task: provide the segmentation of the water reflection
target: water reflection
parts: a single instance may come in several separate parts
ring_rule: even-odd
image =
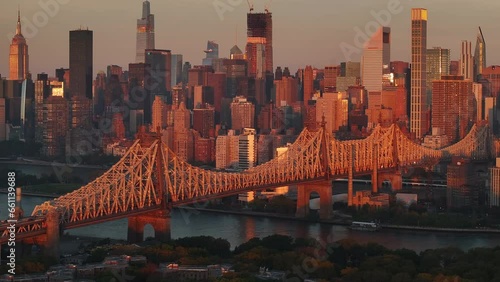
[[[500,235],[494,234],[441,233],[418,232],[412,231],[397,231],[384,229],[379,232],[372,232],[352,231],[343,226],[335,226],[327,224],[310,223],[290,220],[209,213],[187,213],[180,210],[174,210],[172,214],[172,238],[204,235],[227,239],[230,243],[232,248],[245,242],[254,237],[264,237],[275,234],[287,235],[297,238],[313,238],[327,243],[329,236],[335,241],[343,239],[353,239],[360,243],[375,242],[392,249],[405,248],[420,251],[431,248],[441,248],[451,246],[467,249],[479,247],[494,247],[500,244]],[[122,219],[114,221],[66,231],[69,233],[80,236],[92,236],[117,239],[126,239],[127,233],[127,219]],[[44,198],[24,196],[23,201],[24,214],[31,214],[34,206],[48,200]],[[7,209],[6,204],[0,204],[0,219],[6,219]],[[154,236],[153,228],[145,228],[144,238]],[[0,194],[0,203],[8,203],[6,194]]]

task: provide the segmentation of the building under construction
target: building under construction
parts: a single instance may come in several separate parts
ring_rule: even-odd
[[[251,8],[249,13],[247,15],[247,35],[249,39],[257,37],[266,39],[265,44],[265,59],[266,61],[265,66],[265,71],[271,73],[274,71],[273,64],[273,43],[272,39],[273,37],[272,18],[272,14],[267,9],[265,13],[253,13],[250,11],[254,10]]]

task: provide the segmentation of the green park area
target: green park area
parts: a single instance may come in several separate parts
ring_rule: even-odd
[[[84,251],[90,255],[85,263],[102,262],[107,255],[144,255],[147,259],[147,263],[127,268],[128,276],[135,277],[133,281],[163,281],[157,271],[160,263],[177,263],[184,266],[195,266],[217,264],[229,264],[235,272],[230,272],[217,279],[206,281],[213,282],[261,282],[256,276],[261,268],[280,272],[287,277],[285,281],[302,281],[306,280],[340,282],[344,281],[375,282],[435,282],[454,281],[458,282],[475,281],[500,281],[500,247],[492,248],[478,248],[465,251],[455,248],[447,248],[423,251],[419,253],[406,249],[391,250],[374,243],[361,244],[349,239],[339,241],[323,242],[312,238],[306,239],[300,238],[296,239],[281,235],[274,235],[263,238],[254,238],[232,250],[228,241],[206,236],[182,238],[163,243],[148,241],[140,247],[132,245],[112,245],[108,239],[86,246]],[[22,260],[19,264],[19,273],[40,272],[45,270],[56,261],[34,256]],[[102,273],[95,281],[110,281],[107,273]]]

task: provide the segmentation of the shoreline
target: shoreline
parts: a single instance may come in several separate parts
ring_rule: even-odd
[[[282,219],[312,223],[329,224],[341,226],[350,226],[350,224],[344,220],[336,220],[332,219],[328,220],[316,219],[315,220],[304,218],[297,218],[293,216],[258,212],[248,212],[224,210],[211,209],[187,207],[176,207],[176,209],[193,210],[204,212],[208,212],[225,214],[271,218]],[[500,229],[475,229],[453,228],[432,227],[410,226],[386,224],[380,224],[383,229],[406,231],[434,232],[455,233],[469,233],[467,234],[475,233],[500,234]]]
[[[23,191],[22,194],[24,196],[31,196],[35,197],[48,198],[53,199],[61,196],[61,195],[57,193],[51,194],[45,193],[31,192],[27,192]],[[0,194],[8,194],[8,190],[4,188],[5,189],[0,189]]]

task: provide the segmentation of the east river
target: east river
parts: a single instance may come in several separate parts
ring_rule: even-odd
[[[411,231],[382,230],[378,232],[372,232],[352,231],[345,227],[328,224],[311,223],[298,221],[258,217],[180,210],[175,209],[172,214],[172,238],[178,238],[203,235],[227,239],[231,244],[232,248],[255,237],[263,237],[274,234],[288,235],[296,238],[307,237],[325,241],[330,237],[335,241],[347,238],[353,239],[360,243],[374,242],[391,249],[405,248],[414,250],[418,252],[428,249],[441,248],[452,246],[466,250],[478,247],[495,247],[500,245],[500,234],[471,234]],[[127,239],[127,220],[123,219],[101,224],[65,231],[71,235],[118,239]],[[34,206],[47,200],[47,198],[23,196],[22,206],[26,214],[31,214]],[[7,194],[0,194],[0,219],[6,219],[6,212]],[[145,237],[152,237],[154,232],[151,226],[146,226]]]

